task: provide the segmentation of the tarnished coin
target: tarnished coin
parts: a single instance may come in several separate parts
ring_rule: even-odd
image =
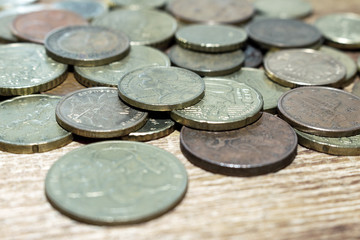
[[[79,25],[87,25],[88,23],[86,20],[77,14],[71,11],[63,10],[48,10],[44,9],[46,10],[37,11],[24,14],[17,16],[12,23],[11,30],[14,35],[21,40],[33,42],[43,44],[45,40],[46,35],[53,30],[61,27]]]
[[[187,188],[187,175],[185,167],[173,154],[149,144],[124,141],[105,141],[84,146],[67,153],[57,161],[48,171],[45,181],[45,190],[47,198],[54,207],[66,215],[78,220],[93,224],[104,225],[110,225],[141,222],[149,220],[163,214],[177,205],[185,195]]]
[[[264,67],[267,75],[273,80],[284,86],[290,87],[307,86],[315,86],[324,85],[339,86],[346,76],[346,69],[344,65],[337,60],[325,53],[310,49],[292,49],[290,50],[282,50],[269,54],[264,60]]]
[[[95,88],[89,88],[76,91],[64,96],[56,108],[56,119],[62,127],[75,134],[86,137],[97,138],[109,138],[123,136],[139,129],[146,123],[147,117],[147,113],[132,108],[121,101],[118,96],[116,88],[100,87]]]
[[[4,151],[23,154],[28,153],[36,153],[49,151],[64,146],[72,141],[72,134],[59,126],[55,119],[55,108],[61,97],[53,96],[43,95],[36,95],[22,96],[7,100],[0,103],[0,149]]]
[[[296,134],[289,124],[277,117],[267,113],[263,113],[261,118],[253,124],[240,129],[230,131],[216,132],[202,131],[183,127],[181,131],[180,140],[181,150],[188,160],[197,166],[209,171],[226,175],[247,176],[259,175],[277,171],[285,167],[291,163],[295,157],[297,152],[297,138]]]
[[[206,89],[204,98],[195,105],[182,109],[171,111],[171,118],[181,124],[193,128],[214,131],[220,131],[236,129],[252,123],[259,119],[263,105],[262,95],[252,88],[245,84],[232,80],[217,78],[204,78]]]
[[[278,106],[278,110],[280,115],[295,128],[304,132],[320,136],[335,137],[352,136],[360,133],[360,98],[350,93],[338,89],[327,87],[304,87],[291,90],[286,93],[279,99]]]
[[[48,90],[60,84],[66,79],[67,73],[67,65],[56,62],[46,55],[44,47],[38,44],[26,43],[14,43],[0,46],[0,95],[4,96],[25,95]]]
[[[247,35],[246,31],[238,27],[226,25],[216,24],[209,25],[207,24],[195,24],[184,27],[180,29],[176,32],[175,37],[177,42],[181,47],[198,51],[214,53],[215,52],[222,52],[233,51],[238,49],[242,47],[247,39]]]
[[[93,25],[109,27],[111,29],[124,32],[130,39],[132,45],[147,45],[162,48],[167,46],[177,30],[177,23],[175,19],[167,13],[156,10],[146,9],[133,10],[131,9],[119,9],[110,12],[100,17],[94,19],[92,23]]]
[[[129,54],[119,61],[114,62],[107,65],[100,66],[96,67],[81,67],[75,66],[75,78],[82,84],[89,87],[98,86],[110,86],[115,87],[118,83],[121,78],[127,73],[139,68],[151,66],[171,66],[170,60],[167,55],[160,51],[154,48],[145,46],[132,46]]]
[[[133,106],[143,109],[154,111],[171,111],[171,110],[184,108],[192,105],[198,102],[204,97],[205,85],[204,81],[201,77],[194,73],[185,69],[174,67],[159,67],[147,67],[135,70],[127,74],[119,81],[118,88],[121,99]]]
[[[177,66],[190,70],[200,75],[205,76],[219,76],[229,74],[239,70],[242,66],[245,60],[245,55],[242,50],[238,50],[230,52],[214,54],[215,53],[208,53],[198,52],[186,49],[181,47],[175,44],[169,51],[168,55],[172,63]]]
[[[0,9],[8,8],[22,5],[30,4],[35,2],[38,0],[0,0]]]
[[[254,2],[254,6],[258,13],[261,15],[272,17],[291,19],[304,18],[312,13],[312,6],[307,1],[303,0],[257,0]]]
[[[143,8],[160,8],[164,7],[167,2],[167,0],[150,0],[152,1],[146,0],[109,0],[110,5],[114,7],[126,7],[134,9]]]
[[[54,31],[47,35],[45,42],[46,53],[52,58],[59,62],[80,66],[96,66],[108,64],[112,62],[117,61],[125,57],[128,53],[130,49],[130,43],[128,37],[124,34],[120,32],[116,32],[104,27],[94,26],[69,26]]]
[[[168,5],[168,9],[174,16],[182,21],[186,22],[195,23],[216,23],[239,24],[248,21],[252,17],[254,13],[254,9],[251,3],[245,0],[199,0],[195,1],[191,0],[174,0]]]
[[[254,68],[258,67],[262,64],[263,60],[263,55],[261,51],[253,46],[248,44],[245,49],[244,51],[245,55],[245,59],[244,66],[247,67]]]
[[[315,23],[315,25],[322,33],[325,38],[328,42],[328,44],[338,48],[349,49],[356,49],[360,48],[360,15],[353,13],[334,13],[336,14],[331,14],[320,17]]]
[[[266,75],[264,71],[260,69],[246,68],[242,68],[242,69],[232,74],[224,76],[223,77],[227,79],[231,79],[241,83],[244,83],[255,89],[260,92],[263,98],[264,104],[264,111],[275,113],[277,108],[277,104],[279,99],[283,93],[290,90],[290,88],[284,87],[270,80]]]
[[[63,9],[76,12],[78,14],[84,18],[88,20],[90,20],[101,15],[106,13],[108,10],[108,5],[101,1],[93,0],[63,0],[65,1],[55,2],[54,5],[56,8]]]
[[[322,40],[322,36],[319,30],[315,27],[301,21],[289,19],[268,18],[259,20],[253,22],[249,24],[247,29],[250,40],[251,39],[262,47],[267,49],[272,48],[278,48],[282,49],[287,48],[301,48],[310,47],[316,44]]]

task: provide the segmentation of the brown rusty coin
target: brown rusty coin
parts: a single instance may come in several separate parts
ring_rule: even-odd
[[[291,163],[295,157],[297,152],[297,136],[291,126],[284,121],[277,117],[267,113],[263,113],[261,118],[253,124],[243,128],[231,131],[213,132],[196,130],[185,127],[182,128],[180,138],[180,144],[183,154],[195,165],[209,171],[226,175],[247,176],[259,175],[277,171],[285,167]]]
[[[256,68],[260,66],[262,64],[263,60],[263,56],[262,52],[258,49],[251,45],[247,45],[244,51],[245,55],[245,59],[244,66],[247,67]]]
[[[294,89],[282,95],[278,103],[278,111],[280,115],[284,119],[291,125],[298,130],[315,135],[327,137],[342,137],[355,135],[360,133],[360,98],[350,93],[338,89],[327,87],[303,87]]]
[[[75,13],[71,11],[63,10],[43,10],[39,11],[23,14],[16,17],[13,22],[11,28],[12,33],[18,38],[25,41],[28,41],[43,44],[47,34],[51,31],[58,28],[67,26],[80,25],[87,25],[88,23],[86,19]]]

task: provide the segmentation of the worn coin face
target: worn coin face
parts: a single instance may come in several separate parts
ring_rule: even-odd
[[[291,19],[304,18],[312,13],[312,6],[307,1],[301,0],[257,0],[253,3],[255,8],[259,14],[267,16],[272,17]]]
[[[59,103],[56,109],[56,119],[62,127],[75,134],[86,137],[97,138],[109,138],[122,136],[137,130],[143,126],[147,119],[147,113],[132,108],[121,101],[118,96],[116,88],[100,87],[95,88],[89,88],[76,91],[65,96]]]
[[[256,68],[260,66],[262,64],[263,60],[263,55],[261,51],[251,45],[247,44],[247,45],[244,51],[245,55],[245,59],[244,64],[245,67]]]
[[[252,123],[259,119],[263,105],[262,95],[252,88],[245,84],[231,80],[218,78],[204,78],[206,89],[204,98],[195,105],[182,109],[171,111],[171,118],[183,125],[198,129],[214,131],[222,131],[240,128]]]
[[[205,76],[219,76],[229,74],[234,72],[240,69],[243,64],[245,60],[245,55],[242,50],[238,50],[230,52],[214,54],[215,53],[207,53],[197,52],[183,48],[175,44],[169,51],[168,55],[172,63],[178,66],[192,71],[200,75]]]
[[[63,9],[76,12],[79,15],[88,20],[90,20],[101,15],[106,13],[108,10],[108,6],[104,3],[100,1],[92,0],[64,0],[66,1],[55,2],[54,5],[57,8]]]
[[[164,7],[167,2],[167,0],[150,0],[152,1],[146,0],[109,0],[111,6],[118,7],[140,8],[160,8]]]
[[[355,135],[360,133],[360,98],[350,93],[338,89],[327,87],[304,87],[294,89],[287,92],[279,99],[278,110],[280,115],[295,128],[301,131],[319,136],[338,137]]]
[[[247,29],[248,31],[249,38],[256,42],[261,46],[265,48],[281,48],[279,49],[288,48],[300,48],[309,47],[321,41],[322,36],[319,30],[315,27],[301,21],[288,19],[268,18],[256,21],[249,24]]]
[[[56,62],[47,56],[45,52],[45,48],[41,45],[29,43],[15,43],[0,46],[0,95],[4,96],[25,95],[48,90],[60,84],[66,79],[67,73],[67,65]]]
[[[289,87],[325,85],[339,86],[346,76],[346,69],[344,65],[332,57],[322,52],[310,49],[293,49],[289,50],[283,50],[272,53],[267,56],[264,61],[264,67],[267,75],[273,80],[282,85]]]
[[[293,129],[285,122],[277,117],[267,113],[263,113],[261,119],[250,125],[236,130],[219,132],[202,131],[183,127],[181,131],[180,140],[181,150],[188,160],[197,166],[209,171],[226,175],[247,176],[259,175],[277,171],[285,167],[291,163],[296,156],[297,148],[297,136]]]
[[[204,81],[201,77],[194,73],[185,69],[174,67],[159,67],[149,67],[138,69],[128,73],[119,81],[118,88],[121,99],[133,106],[143,109],[154,111],[171,111],[171,110],[184,108],[192,105],[200,101],[204,95],[205,87]]]
[[[129,54],[122,59],[106,65],[95,67],[83,67],[75,66],[75,78],[82,84],[89,87],[98,86],[111,86],[115,87],[118,83],[121,78],[127,73],[139,68],[151,66],[171,66],[170,60],[167,55],[160,51],[154,48],[146,46],[132,46]]]
[[[45,47],[48,55],[57,61],[73,65],[82,66],[96,66],[108,64],[121,59],[127,55],[130,48],[130,43],[128,37],[124,34],[120,32],[116,32],[104,27],[94,26],[71,26],[52,31],[46,38],[45,43]]]
[[[63,213],[75,219],[89,223],[103,225],[109,225],[142,222],[156,217],[163,214],[177,205],[185,195],[187,188],[187,173],[182,163],[172,154],[149,144],[124,141],[105,141],[84,146],[70,152],[61,157],[48,171],[45,181],[45,191],[48,199],[53,206]]]

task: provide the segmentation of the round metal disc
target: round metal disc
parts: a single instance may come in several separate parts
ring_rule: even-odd
[[[301,0],[257,0],[254,2],[254,6],[258,13],[261,15],[272,17],[291,19],[304,18],[312,13],[312,6],[307,1]]]

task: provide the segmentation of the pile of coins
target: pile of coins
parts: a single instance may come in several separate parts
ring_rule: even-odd
[[[360,155],[360,97],[339,89],[352,83],[356,76],[359,66],[347,54],[333,48],[356,49],[360,47],[360,16],[353,14],[334,14],[321,17],[313,26],[297,19],[312,14],[311,6],[303,0],[256,0],[253,5],[245,0],[173,0],[141,1],[111,0],[106,4],[99,1],[68,0],[46,5],[21,0],[0,2],[0,20],[6,28],[0,29],[1,53],[0,95],[11,98],[0,103],[0,149],[16,153],[44,152],[67,145],[76,136],[106,140],[81,147],[64,155],[50,168],[45,181],[45,192],[50,203],[61,212],[77,220],[103,225],[142,222],[163,214],[177,205],[185,196],[188,183],[186,170],[177,158],[164,150],[142,142],[167,136],[181,125],[180,146],[183,154],[193,164],[208,171],[231,176],[253,176],[275,172],[289,165],[296,158],[298,142],[308,148],[334,155]],[[87,87],[60,97],[34,93],[45,92],[61,84],[67,77],[69,64],[78,82]],[[263,69],[255,68],[263,63]]]

